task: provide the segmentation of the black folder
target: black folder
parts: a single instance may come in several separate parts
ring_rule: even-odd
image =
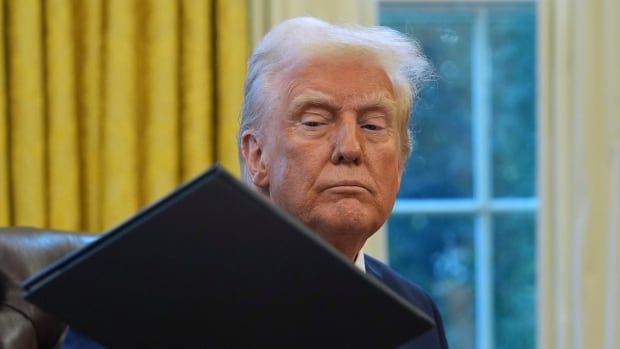
[[[74,329],[110,348],[392,348],[432,328],[433,323],[422,311],[407,302],[376,280],[368,277],[334,249],[297,221],[239,182],[217,165],[105,234],[94,242],[66,256],[24,283],[25,298],[66,322]]]

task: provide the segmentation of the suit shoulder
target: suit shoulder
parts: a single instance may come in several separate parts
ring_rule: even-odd
[[[400,295],[428,313],[431,317],[435,309],[435,305],[428,293],[418,285],[412,282],[380,261],[370,256],[365,255],[365,261],[367,273],[379,279],[387,286]]]
[[[447,349],[448,347],[442,317],[436,305],[427,292],[392,269],[388,266],[372,257],[365,255],[365,263],[367,273],[373,276],[411,303],[423,311],[435,321],[435,328],[419,337],[399,347],[399,349],[417,349],[421,348],[428,349],[432,348]]]

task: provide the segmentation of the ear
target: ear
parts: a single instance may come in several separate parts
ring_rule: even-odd
[[[246,163],[248,175],[254,185],[264,190],[268,189],[269,181],[267,161],[261,140],[255,132],[254,130],[247,130],[242,133],[241,140],[241,147],[242,155]]]

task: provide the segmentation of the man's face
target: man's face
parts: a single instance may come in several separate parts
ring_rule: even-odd
[[[400,183],[402,168],[400,153],[401,146],[392,84],[383,70],[370,58],[316,57],[280,73],[274,79],[274,85],[279,87],[272,115],[265,116],[261,139],[257,146],[260,154],[252,166],[259,162],[258,169],[264,173],[253,180],[274,203],[295,216],[338,248],[344,242],[356,241],[358,250],[365,240],[383,224],[391,211]]]

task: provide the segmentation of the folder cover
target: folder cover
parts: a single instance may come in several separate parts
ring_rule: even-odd
[[[68,323],[71,327],[107,347],[118,348],[392,348],[432,328],[433,323],[423,312],[374,279],[368,277],[333,248],[296,220],[235,179],[217,165],[105,234],[93,243],[71,253],[23,283],[26,299]]]

